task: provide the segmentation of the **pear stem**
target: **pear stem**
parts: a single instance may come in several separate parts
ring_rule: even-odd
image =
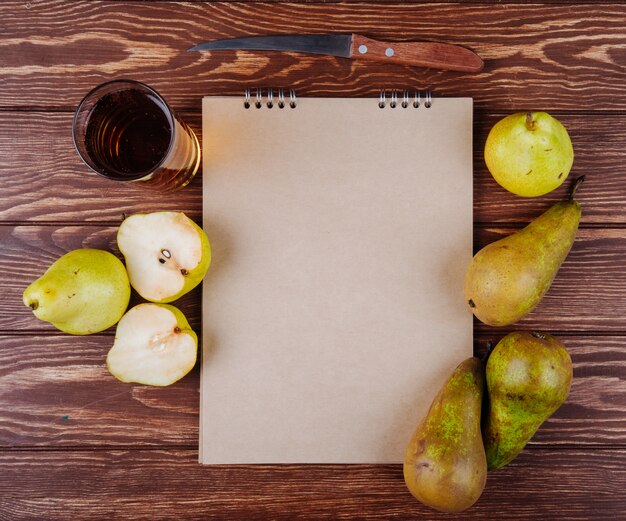
[[[576,193],[585,180],[585,176],[583,175],[576,179],[570,191],[568,200],[571,201],[573,200]]]
[[[531,113],[530,111],[526,113],[526,118],[525,122],[526,128],[530,131],[534,131],[537,127],[536,123],[533,119],[532,111]]]

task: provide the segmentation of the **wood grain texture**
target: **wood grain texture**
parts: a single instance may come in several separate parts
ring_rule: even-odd
[[[362,35],[352,34],[349,54],[351,58],[376,61],[382,63],[388,63],[410,65],[451,71],[474,72],[480,72],[484,66],[482,59],[472,51],[462,46],[443,43],[421,42],[385,42],[368,38]]]
[[[183,190],[172,193],[163,193],[135,183],[112,181],[94,173],[83,164],[74,148],[72,136],[72,113],[56,113],[44,112],[30,113],[0,112],[0,217],[4,221],[23,221],[28,220],[74,222],[104,221],[119,223],[123,214],[161,210],[185,210],[187,214],[197,219],[201,217],[201,173]],[[192,115],[185,114],[184,118],[200,136],[201,116],[198,112]]]
[[[42,335],[0,337],[0,448],[14,447],[131,446],[147,447],[184,445],[189,448],[197,448],[198,428],[199,372],[198,367],[174,386],[162,388],[123,383],[114,378],[106,369],[106,356],[115,339],[109,335],[94,335],[86,337]]]
[[[608,226],[626,224],[626,180],[622,166],[626,163],[626,119],[622,120],[622,116],[594,115],[555,115],[566,126],[574,148],[574,162],[569,176],[558,189],[541,197],[527,198],[517,196],[505,190],[497,184],[487,169],[484,160],[484,147],[489,131],[505,114],[478,114],[474,117],[474,220],[477,224],[486,223],[527,223],[558,201],[567,198],[570,189],[576,178],[585,174],[585,183],[576,195],[582,206],[581,225]]]
[[[624,317],[626,313],[626,259],[626,229],[580,229],[576,242],[549,291],[536,309],[515,326],[525,329],[538,328],[555,331],[621,333],[625,332]],[[4,299],[0,300],[0,332],[23,331],[50,331],[50,326],[38,320],[22,302],[22,294],[27,285],[40,276],[50,264],[65,252],[81,247],[96,247],[116,252],[115,241],[117,227],[83,226],[6,226],[0,226],[0,285],[4,290]],[[200,291],[196,289],[176,302],[195,328],[200,325]],[[479,228],[475,232],[475,247],[477,248],[513,232],[513,229]],[[477,332],[504,331],[504,328],[493,328],[477,323]],[[212,276],[209,269],[207,281]]]
[[[0,487],[3,492],[0,502],[0,520],[15,521],[37,519],[57,520],[118,519],[146,520],[177,519],[316,520],[445,519],[484,520],[506,519],[512,521],[526,519],[572,520],[591,519],[598,521],[619,518],[626,508],[626,450],[532,450],[503,469],[490,473],[482,496],[474,506],[463,514],[449,515],[438,513],[420,504],[406,490],[400,465],[367,465],[199,466],[196,451],[64,451],[60,452],[24,451],[0,453]]]
[[[164,194],[130,183],[119,183],[102,178],[90,172],[80,160],[73,147],[71,133],[72,113],[33,112],[25,113],[9,111],[0,114],[0,222],[34,221],[39,222],[119,222],[121,214],[159,210],[183,210],[196,221],[201,219],[201,194],[202,182],[200,172],[189,186],[173,194]],[[526,223],[565,196],[574,177],[584,174],[587,180],[578,195],[583,208],[582,225],[626,225],[626,177],[617,165],[626,164],[626,115],[558,115],[569,131],[575,148],[575,161],[570,176],[559,189],[543,197],[521,198],[506,191],[495,182],[487,170],[483,158],[484,144],[489,130],[502,114],[475,114],[474,159],[474,220],[478,223]],[[201,113],[197,111],[182,113],[183,118],[201,138]]]
[[[365,4],[337,3],[324,4],[211,2],[204,3],[130,2],[121,9],[119,2],[51,0],[32,2],[9,0],[0,5],[4,36],[0,43],[0,67],[3,71],[0,108],[72,108],[93,85],[113,77],[131,77],[151,84],[176,106],[197,107],[199,93],[239,94],[244,87],[263,85],[294,87],[301,95],[373,95],[382,87],[432,87],[440,96],[467,95],[475,97],[478,109],[510,111],[522,107],[587,112],[591,110],[626,111],[626,53],[623,36],[626,31],[626,5],[581,4],[572,9],[549,5],[499,4],[451,4],[369,3]],[[476,51],[485,61],[485,70],[478,75],[379,64],[293,53],[241,52],[187,53],[186,49],[203,40],[270,33],[329,33],[354,32],[385,41],[427,41],[459,44]]]
[[[0,285],[3,289],[4,297],[0,302],[0,331],[55,331],[51,326],[38,320],[22,302],[22,293],[30,283],[42,275],[51,264],[63,254],[78,248],[96,248],[111,251],[121,259],[124,259],[117,248],[116,237],[118,227],[76,226],[22,226],[12,227],[0,226],[0,273]],[[200,288],[198,287],[176,301],[176,305],[188,318],[192,327],[199,329],[201,321],[200,316]],[[135,305],[143,300],[133,290],[130,305]],[[109,328],[108,332],[112,334],[115,328]]]
[[[106,355],[113,342],[111,335],[78,336],[42,334],[19,336],[0,335],[0,448],[39,447],[57,448],[80,447],[130,447],[137,448],[171,446],[197,447],[198,439],[199,367],[195,369],[182,380],[167,388],[157,388],[119,382],[107,372],[105,363]],[[574,366],[574,379],[568,400],[540,429],[533,438],[531,446],[577,445],[596,446],[626,446],[626,353],[623,348],[625,336],[566,336],[561,338],[570,351]],[[481,355],[488,340],[497,343],[503,334],[479,335],[476,341],[476,354]],[[438,389],[431,389],[433,398]]]
[[[42,519],[243,519],[248,520],[351,519],[618,520],[626,511],[626,262],[626,64],[626,3],[541,1],[445,0],[435,3],[375,2],[133,2],[74,0],[6,0],[0,3],[0,424],[0,521]],[[569,129],[576,153],[571,178],[585,173],[588,179],[580,195],[584,215],[578,240],[543,303],[515,329],[540,329],[559,334],[573,356],[574,380],[568,401],[538,431],[529,445],[511,465],[491,474],[481,500],[464,515],[446,516],[423,507],[406,492],[400,466],[283,465],[201,467],[197,463],[199,367],[172,387],[158,389],[117,382],[103,365],[115,330],[84,338],[66,335],[35,319],[21,303],[22,290],[62,253],[86,245],[116,252],[115,233],[121,214],[163,209],[182,210],[199,222],[201,215],[201,178],[177,194],[164,195],[134,186],[123,187],[89,174],[74,152],[71,137],[72,112],[86,92],[101,81],[124,77],[145,81],[156,88],[197,132],[200,126],[200,98],[206,94],[240,95],[245,87],[294,87],[300,96],[376,96],[381,88],[432,88],[436,96],[472,96],[475,102],[474,141],[474,213],[476,249],[519,228],[566,194],[566,185],[543,197],[523,200],[499,188],[486,170],[481,152],[488,130],[502,116],[518,110],[545,110],[557,116]],[[356,32],[385,41],[424,41],[454,43],[474,49],[485,61],[484,72],[468,74],[290,53],[248,52],[186,53],[187,48],[201,41],[225,37],[296,32],[325,33]],[[475,353],[479,355],[513,328],[490,328],[475,322]],[[197,331],[200,325],[200,292],[196,290],[177,302]]]
[[[571,250],[548,291],[535,310],[514,325],[518,329],[541,329],[573,332],[592,331],[608,331],[623,332],[625,327],[626,301],[621,295],[626,295],[626,262],[626,229],[581,229]],[[487,229],[475,229],[475,250],[516,231],[511,229]],[[477,330],[481,332],[501,331],[508,328],[496,328],[477,323]]]

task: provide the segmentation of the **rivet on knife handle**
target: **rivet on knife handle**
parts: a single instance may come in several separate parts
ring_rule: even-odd
[[[350,50],[350,58],[409,65],[464,72],[480,72],[484,66],[483,60],[472,51],[464,47],[451,44],[424,42],[384,42],[372,39],[356,34],[352,34],[352,40]]]

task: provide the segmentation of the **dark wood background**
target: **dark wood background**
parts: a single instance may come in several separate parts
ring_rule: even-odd
[[[562,2],[354,3],[163,2],[36,0],[4,1],[0,5],[0,380],[0,520],[61,519],[447,519],[619,519],[626,512],[626,4]],[[168,209],[182,210],[198,221],[201,215],[201,176],[182,192],[167,196],[109,182],[88,173],[75,154],[71,140],[71,114],[82,96],[98,82],[123,77],[144,81],[155,87],[200,132],[200,97],[205,94],[240,94],[246,86],[294,87],[300,96],[376,96],[380,88],[432,88],[437,96],[473,96],[475,101],[475,242],[477,248],[522,226],[566,194],[566,185],[544,197],[523,200],[500,189],[485,169],[481,153],[488,128],[503,115],[520,110],[545,110],[560,118],[569,130],[576,150],[572,177],[585,173],[587,181],[580,195],[584,213],[578,239],[548,295],[534,313],[514,327],[524,329],[539,328],[559,335],[569,348],[574,364],[574,381],[568,402],[543,426],[515,462],[489,475],[486,491],[476,505],[461,516],[443,516],[420,505],[405,489],[400,465],[198,466],[198,369],[170,388],[161,389],[122,384],[109,375],[103,363],[115,330],[87,337],[70,337],[37,320],[21,302],[22,290],[61,254],[81,246],[115,250],[115,230],[123,213]],[[481,74],[463,74],[304,55],[242,52],[188,53],[184,50],[200,41],[229,36],[297,32],[360,32],[379,39],[440,41],[463,44],[477,51],[487,63]],[[513,328],[496,329],[476,324],[476,353]],[[195,290],[179,303],[195,328],[200,327],[199,290]]]

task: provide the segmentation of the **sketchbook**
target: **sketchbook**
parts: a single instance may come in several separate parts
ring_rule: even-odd
[[[300,98],[292,91],[248,91],[241,97],[208,96],[203,99],[203,226],[212,244],[213,261],[202,287],[202,348],[199,458],[205,464],[338,463],[400,463],[411,435],[444,381],[459,363],[473,354],[472,317],[463,300],[463,277],[472,255],[472,100],[468,98],[439,98],[419,92],[386,92],[378,98]]]

